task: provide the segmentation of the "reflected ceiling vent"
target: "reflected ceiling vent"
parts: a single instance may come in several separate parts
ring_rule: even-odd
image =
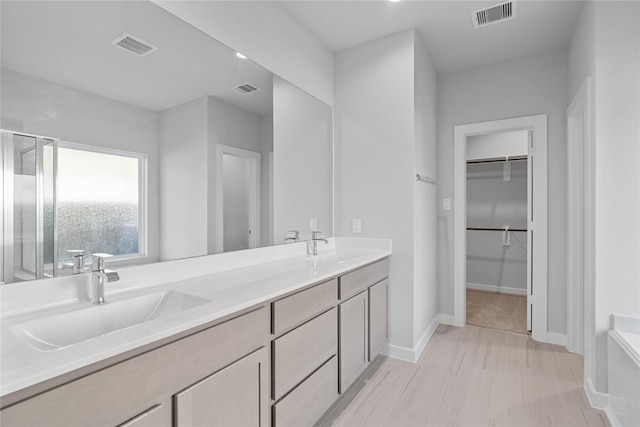
[[[158,49],[158,48],[143,40],[138,37],[132,35],[128,33],[124,33],[111,41],[111,43],[127,51],[140,56],[145,56],[149,54]]]
[[[233,88],[233,91],[234,90],[244,95],[246,95],[255,92],[260,91],[261,89],[249,83],[246,83],[239,86]]]
[[[474,28],[482,27],[499,22],[515,18],[516,14],[515,0],[510,2],[502,3],[483,9],[475,11],[471,13]]]

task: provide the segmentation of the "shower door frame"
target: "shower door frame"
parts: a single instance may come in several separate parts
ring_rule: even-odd
[[[57,182],[57,150],[59,139],[45,136],[7,130],[0,130],[2,139],[1,162],[3,171],[0,186],[3,190],[2,206],[0,219],[2,223],[2,235],[0,253],[0,282],[7,283],[14,283],[15,229],[14,205],[15,197],[14,176],[15,172],[14,139],[15,135],[35,139],[35,170],[36,204],[35,216],[36,230],[35,279],[45,278],[44,245],[44,160],[43,155],[45,143],[53,146],[53,161],[52,178],[53,194],[52,199],[53,207],[53,255],[52,276],[55,276],[58,269],[57,229],[58,225],[56,204]]]

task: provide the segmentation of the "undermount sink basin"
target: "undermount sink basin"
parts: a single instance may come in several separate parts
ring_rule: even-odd
[[[210,302],[211,300],[175,291],[165,291],[98,306],[94,306],[84,309],[40,319],[16,325],[9,329],[33,347],[42,351],[49,351],[65,347],[125,329],[152,320],[157,319]]]

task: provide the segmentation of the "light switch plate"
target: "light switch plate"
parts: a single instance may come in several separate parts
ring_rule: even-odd
[[[361,219],[352,219],[352,232],[355,233],[361,233]]]
[[[445,210],[450,210],[451,208],[451,199],[447,198],[444,198],[442,202],[442,209]]]
[[[310,218],[309,224],[310,230],[311,232],[318,231],[318,219],[316,218]]]

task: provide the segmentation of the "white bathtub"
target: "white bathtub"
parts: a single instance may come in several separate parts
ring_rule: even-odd
[[[640,320],[613,315],[611,320],[612,328],[608,333],[608,376],[609,406],[607,410],[608,417],[613,427],[620,426],[640,426]]]

